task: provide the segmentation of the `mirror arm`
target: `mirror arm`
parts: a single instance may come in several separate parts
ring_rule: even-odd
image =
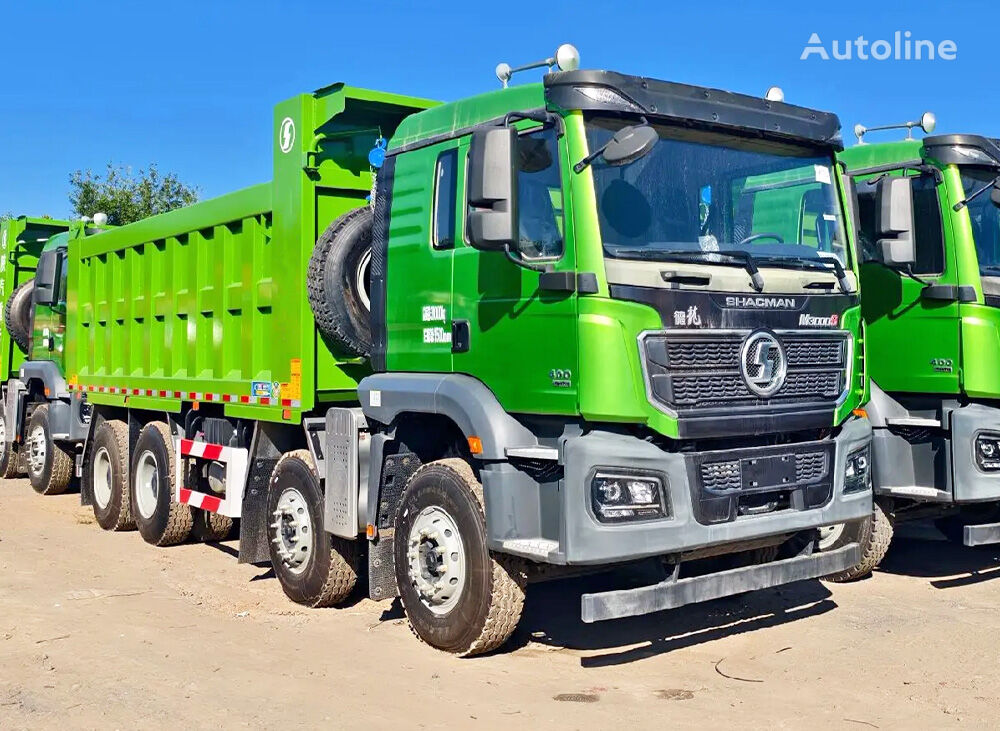
[[[510,244],[504,246],[504,253],[509,260],[518,266],[532,271],[543,272],[551,271],[551,264],[534,264],[527,261],[513,252]]]
[[[930,286],[930,282],[926,280],[922,279],[912,272],[912,264],[910,264],[905,267],[900,269],[899,271],[912,280],[926,287]]]

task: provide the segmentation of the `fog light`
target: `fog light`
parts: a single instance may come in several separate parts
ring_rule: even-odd
[[[870,446],[866,446],[848,454],[846,461],[845,472],[844,493],[853,493],[871,489]]]
[[[983,471],[993,471],[1000,470],[1000,436],[994,435],[978,435],[976,439],[976,458],[977,464]]]
[[[592,506],[596,517],[602,522],[617,522],[647,520],[667,517],[661,479],[655,476],[627,474],[598,473],[592,480],[591,490]]]

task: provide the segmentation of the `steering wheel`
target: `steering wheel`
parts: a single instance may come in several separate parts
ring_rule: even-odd
[[[775,233],[768,233],[764,232],[764,233],[753,234],[741,240],[737,245],[740,246],[747,244],[760,239],[774,239],[777,243],[782,244],[784,243],[783,237],[779,234]]]

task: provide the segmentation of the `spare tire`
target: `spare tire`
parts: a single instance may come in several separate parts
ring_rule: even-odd
[[[14,290],[5,304],[4,313],[4,321],[11,338],[23,353],[28,353],[31,331],[32,296],[34,284],[33,280],[29,280],[18,287]]]
[[[329,226],[317,242],[310,260],[307,275],[307,291],[310,304],[318,329],[329,346],[354,356],[368,356],[372,350],[370,290],[371,242],[373,214],[367,205],[342,215]]]

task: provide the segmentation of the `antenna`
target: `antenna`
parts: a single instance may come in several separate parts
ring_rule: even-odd
[[[867,132],[894,129],[907,129],[905,140],[913,140],[913,127],[920,127],[927,134],[931,134],[936,128],[936,117],[933,113],[928,111],[923,114],[919,120],[906,122],[900,124],[869,127],[860,124],[856,124],[854,128],[854,133],[856,136],[859,144],[865,144],[863,137]]]
[[[555,55],[543,60],[512,68],[508,63],[499,63],[496,68],[496,76],[501,82],[504,88],[508,88],[508,83],[513,74],[530,69],[545,67],[550,68],[555,66],[561,71],[569,71],[578,69],[580,60],[579,52],[572,44],[562,44],[557,49]]]

